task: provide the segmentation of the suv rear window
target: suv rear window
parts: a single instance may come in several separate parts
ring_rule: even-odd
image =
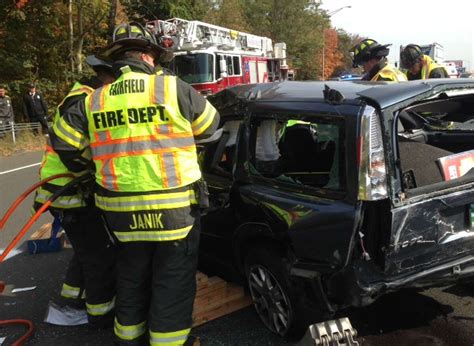
[[[291,115],[285,118],[278,118],[266,119],[262,118],[254,119],[252,135],[253,140],[250,144],[251,170],[253,174],[296,185],[337,190],[344,189],[344,144],[343,122],[339,120],[330,121],[325,118],[320,118],[313,116]]]

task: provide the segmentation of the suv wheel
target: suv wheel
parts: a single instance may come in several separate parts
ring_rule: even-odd
[[[293,300],[289,282],[282,265],[283,257],[276,252],[266,248],[255,248],[250,251],[246,259],[246,274],[247,280],[256,311],[262,321],[268,329],[275,333],[285,337],[289,335],[294,328],[295,320],[295,313]]]

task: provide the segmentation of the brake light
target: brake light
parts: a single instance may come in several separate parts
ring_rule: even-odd
[[[366,106],[361,121],[360,136],[358,142],[359,186],[359,199],[370,201],[387,198],[388,194],[386,167],[382,133],[380,118],[376,111],[373,107]]]

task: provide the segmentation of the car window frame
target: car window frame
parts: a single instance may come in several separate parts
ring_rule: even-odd
[[[264,116],[262,110],[257,113],[253,113],[249,114],[248,119],[244,124],[250,127],[250,132],[249,143],[247,143],[247,163],[246,167],[248,179],[250,183],[259,183],[273,187],[277,186],[293,192],[302,193],[306,195],[312,195],[320,197],[324,197],[336,200],[344,200],[349,194],[347,166],[348,154],[346,147],[347,133],[346,125],[347,126],[346,118],[342,115],[338,114],[319,114],[313,111],[284,111],[273,112]],[[276,120],[291,119],[291,116],[301,115],[301,120],[305,120],[312,118],[325,119],[319,123],[331,123],[338,122],[342,125],[340,135],[342,138],[342,153],[340,159],[340,172],[342,175],[340,179],[341,189],[331,189],[306,185],[300,185],[257,174],[252,173],[252,167],[256,170],[255,164],[251,163],[253,153],[255,153],[256,139],[257,130],[251,128],[254,127],[253,120],[257,117],[259,121],[275,119]]]

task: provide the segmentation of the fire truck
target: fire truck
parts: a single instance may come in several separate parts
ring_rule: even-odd
[[[158,39],[164,40],[166,46],[172,50],[174,56],[168,67],[178,76],[191,85],[203,95],[207,96],[234,85],[264,82],[269,82],[288,79],[288,66],[286,62],[286,43],[278,43],[272,45],[272,39],[241,32],[199,21],[190,21],[178,18],[166,20],[156,20],[147,23],[147,27],[152,30]]]

